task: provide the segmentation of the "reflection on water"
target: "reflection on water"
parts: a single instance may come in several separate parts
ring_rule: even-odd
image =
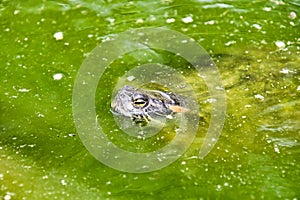
[[[168,0],[119,2],[83,0],[57,1],[0,1],[0,12],[1,22],[0,43],[5,51],[1,51],[0,104],[0,199],[60,199],[65,198],[80,199],[139,199],[143,198],[160,199],[196,199],[200,198],[223,199],[299,199],[299,123],[300,115],[299,99],[300,93],[299,58],[300,50],[299,28],[300,22],[299,3],[295,0],[283,1],[279,0],[265,1],[217,1],[213,0],[177,1]],[[203,161],[196,158],[198,151],[208,125],[212,100],[204,87],[199,88],[200,114],[199,130],[193,144],[182,158],[167,168],[156,172],[145,174],[120,173],[101,164],[88,153],[77,136],[72,117],[71,105],[73,81],[84,58],[96,45],[109,38],[111,34],[139,27],[165,27],[179,31],[195,39],[211,54],[219,69],[226,89],[228,108],[224,130],[214,150]],[[115,86],[110,84],[123,74],[113,68],[103,84],[110,90]],[[152,58],[160,63],[168,63],[178,65],[174,60],[160,55],[160,52],[153,51]],[[140,55],[129,59],[132,63],[123,62],[116,63],[126,67],[136,61],[149,58]],[[194,74],[184,74],[190,84],[199,78]],[[53,35],[58,32],[63,32],[63,39],[56,41]],[[119,137],[118,132],[113,128],[114,137]],[[109,107],[111,96],[107,96],[107,104]],[[56,74],[61,74],[61,79],[54,78]],[[114,122],[107,119],[108,124]],[[158,140],[154,145],[160,145]]]

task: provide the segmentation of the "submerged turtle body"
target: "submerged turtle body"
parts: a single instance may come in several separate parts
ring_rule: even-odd
[[[135,123],[144,125],[153,119],[170,116],[174,113],[179,112],[184,112],[187,110],[181,106],[183,102],[183,98],[171,92],[165,92],[154,90],[145,90],[126,85],[118,91],[111,104],[111,111],[115,114],[121,115],[125,117],[131,118]]]

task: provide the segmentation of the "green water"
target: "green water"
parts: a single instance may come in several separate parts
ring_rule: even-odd
[[[133,1],[129,2],[80,0],[58,1],[31,1],[1,0],[0,5],[1,28],[0,37],[1,52],[0,67],[0,198],[5,199],[300,199],[300,169],[299,165],[300,141],[300,76],[299,72],[300,54],[300,2],[296,0],[284,1],[277,0],[265,1],[214,1]],[[208,94],[201,90],[198,94],[202,112],[199,124],[203,127],[187,152],[178,160],[169,166],[158,171],[144,174],[134,174],[117,171],[102,164],[91,155],[82,144],[72,118],[72,92],[75,79],[81,64],[89,53],[109,35],[140,27],[164,27],[181,32],[193,38],[207,50],[217,65],[226,90],[227,100],[227,114],[222,134],[213,150],[203,159],[196,158],[205,132],[208,126],[210,105],[204,102]],[[99,95],[109,93],[113,85],[123,73],[112,67],[102,81],[103,93],[98,89]],[[126,60],[129,68],[137,62],[145,62],[142,57],[133,55]],[[163,63],[173,63],[167,58],[155,55],[151,56]],[[63,40],[55,40],[53,34],[63,31]],[[181,20],[189,16],[194,20],[186,24]],[[191,83],[197,78],[191,75],[188,78]],[[62,79],[56,80],[57,74],[62,74]],[[101,112],[101,105],[97,105],[97,112]],[[107,94],[107,106],[111,99]]]

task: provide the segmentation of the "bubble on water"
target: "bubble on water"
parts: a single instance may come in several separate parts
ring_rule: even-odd
[[[257,99],[264,100],[264,96],[262,96],[261,94],[257,94],[253,96]]]
[[[205,25],[214,25],[215,24],[215,20],[212,20],[204,22]]]
[[[277,145],[274,145],[274,150],[276,153],[280,153],[280,150]]]
[[[127,80],[131,82],[132,81],[135,79],[135,76],[129,76],[128,75]]]
[[[39,118],[44,118],[46,116],[43,114],[38,112],[37,115]]]
[[[187,16],[189,17],[182,18],[182,21],[185,23],[189,23],[193,22],[193,18],[191,16]]]
[[[286,48],[284,47],[286,46],[285,43],[282,41],[275,41],[275,45],[280,49]]]
[[[253,24],[252,26],[257,29],[260,30],[263,28],[258,24]]]
[[[217,102],[217,99],[213,98],[210,98],[204,101],[206,103],[213,103]]]
[[[141,19],[137,19],[136,22],[136,24],[139,24],[144,23],[144,20],[140,18]]]
[[[5,200],[9,200],[13,198],[11,197],[15,195],[15,193],[9,192],[8,192],[7,192],[5,196],[2,198]]]
[[[53,75],[53,79],[56,80],[61,80],[63,76],[63,74],[61,73],[57,73]]]
[[[296,25],[292,20],[290,23],[291,26],[295,26]]]
[[[17,91],[24,93],[31,91],[30,90],[25,88],[21,88]]]
[[[97,39],[101,39],[102,42],[107,42],[112,40],[112,38],[108,36],[102,36],[104,37],[100,37]]]
[[[181,43],[187,43],[189,41],[187,40],[182,40]]]
[[[110,22],[111,25],[114,25],[115,19],[110,17],[109,17],[105,19],[109,22]]]
[[[173,18],[168,18],[170,19],[166,19],[166,23],[174,23],[175,21],[175,19]]]
[[[227,41],[229,42],[225,43],[225,46],[230,46],[236,43],[236,41]]]
[[[289,69],[285,68],[281,69],[280,73],[284,74],[288,74],[290,72]]]
[[[56,40],[62,40],[63,38],[63,32],[57,32],[53,35]]]
[[[221,185],[217,185],[216,189],[217,191],[221,191],[222,190],[222,186]]]
[[[290,12],[289,17],[291,18],[289,19],[293,19],[292,20],[296,18],[297,16],[295,12]]]
[[[16,15],[20,13],[20,10],[15,10],[14,13],[14,15]]]
[[[66,184],[67,186],[67,183],[63,178],[61,181],[61,184],[65,186]]]
[[[264,7],[263,10],[267,12],[271,11],[272,10],[271,7]]]

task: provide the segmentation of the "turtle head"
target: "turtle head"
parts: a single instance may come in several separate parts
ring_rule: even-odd
[[[115,114],[120,115],[131,118],[135,122],[138,124],[147,124],[153,118],[158,118],[166,117],[173,113],[186,112],[184,111],[188,110],[180,106],[181,98],[178,96],[170,92],[165,92],[153,90],[148,90],[138,89],[131,86],[125,85],[118,92],[115,96],[111,104],[111,111]]]

